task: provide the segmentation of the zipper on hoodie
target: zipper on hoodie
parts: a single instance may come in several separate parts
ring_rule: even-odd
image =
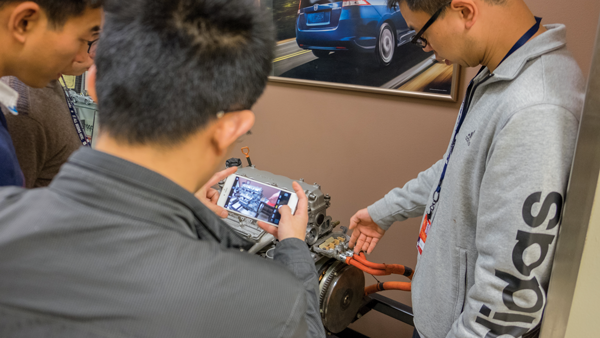
[[[481,81],[480,82],[475,84],[472,89],[468,94],[467,92],[467,99],[465,102],[465,111],[468,112],[473,97],[477,88],[493,77],[494,77],[494,73],[490,73]]]
[[[446,159],[446,163],[442,172],[441,178],[437,188],[434,193],[433,198],[433,203],[429,206],[430,209],[427,213],[425,217],[431,221],[431,225],[433,222],[433,212],[437,203],[439,199],[439,194],[441,190],[441,185],[445,176],[446,170],[456,142],[456,138],[459,132],[468,112],[471,101],[477,88],[495,75],[492,73],[488,74],[483,80],[478,83],[475,82],[475,79],[484,69],[483,66],[479,71],[476,77],[472,79],[470,83],[466,94],[465,99],[461,108],[461,112],[459,116],[459,120],[457,123],[457,127],[453,134],[453,140],[451,144],[448,157]],[[436,193],[438,194],[436,199]]]

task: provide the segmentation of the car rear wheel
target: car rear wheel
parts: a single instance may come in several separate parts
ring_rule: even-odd
[[[387,66],[391,63],[395,53],[396,41],[394,32],[390,24],[386,23],[383,23],[380,29],[380,32],[375,52],[378,63],[383,66]]]
[[[328,57],[330,55],[330,51],[326,50],[312,50],[312,52],[316,57],[321,58]]]

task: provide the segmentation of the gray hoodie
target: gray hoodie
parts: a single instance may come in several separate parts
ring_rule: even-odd
[[[560,218],[573,156],[584,97],[584,79],[578,66],[566,48],[566,28],[562,25],[547,25],[548,31],[531,40],[502,63],[492,76],[486,68],[473,80],[476,87],[468,114],[458,134],[422,254],[418,254],[418,261],[412,285],[412,296],[416,327],[423,338],[520,336],[535,329],[541,321]],[[433,192],[437,187],[445,160],[441,160],[401,188],[396,188],[367,209],[373,220],[385,230],[394,222],[423,215],[432,203]]]

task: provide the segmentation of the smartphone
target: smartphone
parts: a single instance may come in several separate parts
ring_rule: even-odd
[[[251,179],[233,174],[226,179],[217,204],[229,211],[244,217],[266,222],[275,226],[279,225],[281,216],[278,209],[282,206],[288,205],[294,215],[299,200],[296,193],[282,189]]]

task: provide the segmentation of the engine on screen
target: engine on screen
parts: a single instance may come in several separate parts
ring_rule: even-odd
[[[292,183],[297,180],[308,198],[308,220],[306,242],[310,249],[319,277],[320,309],[324,326],[330,332],[336,333],[345,329],[355,317],[362,303],[365,285],[364,273],[357,268],[345,263],[347,257],[353,254],[348,247],[349,236],[344,231],[332,231],[339,222],[335,222],[326,213],[331,204],[331,197],[323,193],[319,184],[307,184],[303,179],[296,180],[256,169],[253,165],[238,169],[239,181],[235,183],[226,203],[227,209],[234,210],[225,221],[232,229],[255,244],[249,251],[268,259],[272,259],[277,240],[258,226],[255,220],[248,217],[268,220],[273,213],[274,203],[268,196],[270,191],[274,192],[282,190],[293,191]],[[231,159],[228,163],[235,163],[239,166],[242,161]]]
[[[236,176],[232,176],[234,179],[230,192],[224,205],[225,208],[240,215],[254,218],[263,221],[270,222],[276,225],[279,224],[281,216],[278,210],[280,206],[288,205],[290,199],[293,194],[275,187],[251,180],[247,178]]]

